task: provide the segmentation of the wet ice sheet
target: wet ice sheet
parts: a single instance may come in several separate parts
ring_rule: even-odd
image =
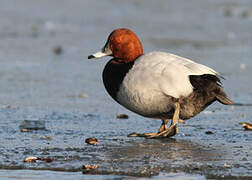
[[[17,170],[13,171],[7,170],[0,170],[0,176],[6,180],[25,179],[33,179],[42,180],[46,178],[47,179],[59,179],[66,180],[71,179],[80,180],[84,179],[95,180],[103,179],[102,180],[110,179],[119,180],[124,179],[133,180],[138,179],[134,177],[129,176],[109,175],[102,175],[104,176],[96,175],[84,175],[78,172],[57,172],[53,171],[23,170]],[[163,180],[163,179],[168,180],[182,180],[190,178],[191,179],[197,180],[201,180],[205,179],[205,178],[199,175],[195,175],[180,173],[172,173],[168,174],[162,174],[158,176],[155,177],[156,179]],[[138,178],[142,180],[148,179],[150,178]],[[8,174],[11,173],[11,175]]]
[[[81,171],[82,164],[98,164],[99,168],[90,174],[107,174],[142,177],[158,176],[160,172],[166,173],[183,172],[197,174],[203,174],[208,177],[235,176],[248,176],[252,170],[250,151],[251,153],[251,139],[252,133],[244,130],[238,124],[237,119],[242,118],[235,114],[244,108],[237,107],[236,113],[231,107],[226,108],[213,109],[209,112],[200,114],[199,117],[180,125],[179,130],[179,135],[172,139],[163,139],[159,140],[138,138],[127,138],[127,134],[138,131],[156,131],[160,122],[156,120],[144,119],[133,114],[129,119],[117,119],[116,116],[112,117],[108,117],[95,114],[84,114],[80,112],[64,113],[66,112],[52,112],[48,114],[37,116],[37,119],[45,121],[48,131],[39,130],[26,133],[20,132],[18,125],[22,121],[17,119],[23,119],[24,111],[17,109],[1,109],[1,116],[6,117],[11,114],[13,119],[9,118],[9,124],[1,123],[1,135],[2,137],[0,150],[1,158],[1,168],[8,169],[29,169],[63,171]],[[54,159],[53,162],[49,163],[39,161],[35,163],[24,163],[24,158],[30,156],[34,156]],[[89,137],[95,137],[99,139],[99,144],[95,146],[89,145],[85,143],[85,139]],[[207,131],[212,131],[210,135],[206,134]]]

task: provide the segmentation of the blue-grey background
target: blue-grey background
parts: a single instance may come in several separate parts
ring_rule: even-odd
[[[35,177],[39,179],[60,177],[62,179],[84,179],[118,179],[142,177],[153,177],[157,179],[186,179],[191,178],[196,179],[251,176],[252,172],[251,145],[252,133],[243,130],[239,122],[252,122],[251,106],[226,106],[216,103],[194,118],[179,126],[179,134],[172,139],[162,140],[147,140],[139,138],[126,138],[127,134],[134,132],[156,131],[161,122],[157,120],[146,119],[128,111],[113,101],[105,91],[101,78],[103,67],[109,58],[88,61],[87,56],[101,49],[105,43],[108,35],[114,28],[125,27],[132,29],[140,38],[145,52],[159,50],[174,53],[188,58],[209,66],[222,74],[225,78],[223,85],[226,92],[237,103],[251,104],[252,95],[251,74],[252,58],[252,2],[248,0],[190,0],[172,0],[138,1],[108,0],[104,1],[88,0],[0,0],[0,155],[0,179],[31,179]],[[20,132],[19,126],[23,120],[32,120],[45,121],[47,130],[35,131],[24,133]],[[96,175],[82,175],[80,169],[83,164],[100,164]],[[49,157],[53,159],[52,163],[39,162],[27,164],[22,161],[29,156]],[[95,137],[99,139],[99,146],[88,146],[84,140],[89,137]],[[116,119],[117,113],[125,113],[129,115],[129,119]],[[53,49],[58,46],[62,47],[63,53],[59,55],[54,54]],[[210,135],[206,135],[207,130],[214,133]]]

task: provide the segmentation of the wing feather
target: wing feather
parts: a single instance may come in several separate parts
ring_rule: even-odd
[[[189,75],[196,75],[211,74],[216,76],[220,75],[216,71],[208,67],[185,58],[176,55],[163,52],[150,52],[140,57],[138,63],[142,63],[141,67],[145,68],[147,70],[142,74],[146,74],[152,76],[152,84],[158,84],[159,90],[166,95],[178,98],[182,96],[187,96],[193,91],[193,87],[189,79]],[[145,82],[144,78],[140,78]]]

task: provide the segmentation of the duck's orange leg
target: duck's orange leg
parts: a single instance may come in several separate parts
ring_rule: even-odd
[[[143,134],[137,133],[133,133],[128,135],[128,137],[138,137],[155,138],[165,138],[173,136],[177,134],[178,130],[177,123],[178,125],[179,119],[180,105],[177,101],[174,105],[174,109],[175,109],[171,124],[168,129],[167,126],[168,119],[162,120],[162,123],[159,129],[158,133],[141,133]]]

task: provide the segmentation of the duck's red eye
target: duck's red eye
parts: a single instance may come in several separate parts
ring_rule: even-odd
[[[118,44],[119,43],[122,41],[122,37],[120,36],[118,37],[116,37],[115,40]]]

